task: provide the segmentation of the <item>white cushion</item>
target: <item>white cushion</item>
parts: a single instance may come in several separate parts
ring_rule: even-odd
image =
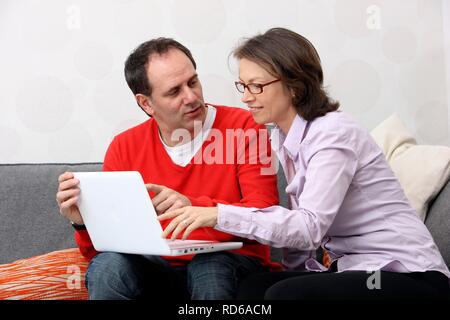
[[[401,121],[397,114],[393,114],[372,130],[371,135],[383,151],[389,164],[404,190],[406,195],[412,206],[424,222],[429,202],[434,198],[449,178],[450,174],[450,148],[444,146],[418,145],[414,137],[410,134]]]

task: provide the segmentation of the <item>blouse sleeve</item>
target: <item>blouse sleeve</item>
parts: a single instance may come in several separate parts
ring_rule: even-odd
[[[298,209],[292,210],[279,206],[272,206],[264,209],[246,208],[218,204],[218,222],[216,229],[242,237],[256,240],[264,244],[277,247],[295,248],[299,250],[316,250],[320,245],[322,240],[332,223],[342,204],[356,171],[357,163],[356,154],[350,143],[346,143],[340,136],[340,139],[332,139],[327,142],[326,138],[323,143],[317,143],[317,147],[311,147],[308,158],[303,190],[298,197]]]

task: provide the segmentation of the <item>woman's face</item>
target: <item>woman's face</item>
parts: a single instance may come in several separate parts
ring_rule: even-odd
[[[296,110],[292,104],[292,94],[288,88],[280,81],[271,82],[278,79],[256,63],[247,59],[243,58],[239,60],[239,74],[240,82],[246,85],[255,84],[260,85],[269,84],[263,87],[263,91],[259,94],[251,93],[247,86],[245,89],[241,99],[249,108],[255,121],[260,124],[275,123],[284,131],[287,132],[296,114]],[[255,86],[250,86],[250,90],[251,90]]]

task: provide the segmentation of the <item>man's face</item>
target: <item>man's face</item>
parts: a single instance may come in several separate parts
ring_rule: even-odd
[[[194,121],[204,121],[206,116],[206,108],[204,102],[201,85],[196,71],[192,63],[189,59],[182,51],[176,49],[172,49],[162,55],[153,55],[151,58],[147,68],[147,75],[152,88],[152,93],[148,100],[149,108],[148,113],[155,118],[163,136],[171,135],[174,130],[182,128],[192,132],[194,127]]]

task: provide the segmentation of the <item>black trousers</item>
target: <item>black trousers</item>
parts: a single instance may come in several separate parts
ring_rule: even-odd
[[[242,281],[237,298],[241,300],[308,300],[375,299],[450,299],[449,279],[442,273],[433,271],[408,273],[402,273],[379,271],[375,272],[353,271],[340,272],[342,273],[330,272],[319,273],[307,272],[271,272],[255,274]]]

